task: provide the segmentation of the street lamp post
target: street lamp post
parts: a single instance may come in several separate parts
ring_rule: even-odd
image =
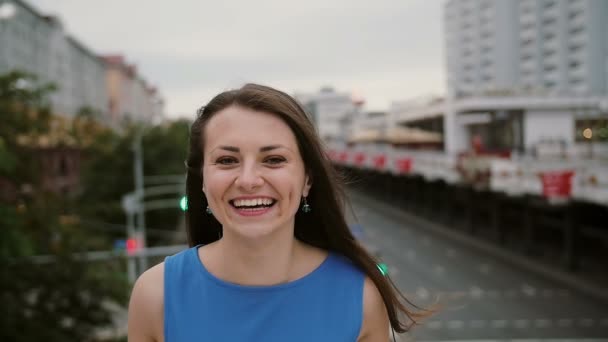
[[[143,199],[144,193],[143,159],[143,152],[142,141],[144,128],[139,128],[136,132],[133,145],[134,157],[134,170],[135,192],[139,198]],[[145,210],[143,201],[140,201],[140,203],[137,207],[136,214],[136,221],[135,230],[136,240],[141,243],[140,248],[145,248],[147,244],[146,241],[146,233]],[[147,259],[144,255],[140,255],[138,262],[139,268],[142,272],[147,269]]]

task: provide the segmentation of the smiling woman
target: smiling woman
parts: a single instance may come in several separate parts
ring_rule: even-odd
[[[397,332],[405,332],[422,313],[409,311],[401,300],[407,301],[377,267],[377,261],[353,238],[344,218],[345,198],[339,178],[326,156],[313,125],[299,104],[285,93],[265,86],[249,84],[237,89],[219,94],[200,110],[191,130],[187,180],[187,230],[191,248],[168,258],[142,275],[135,284],[129,310],[129,339],[135,341],[303,341],[388,341],[389,325]]]

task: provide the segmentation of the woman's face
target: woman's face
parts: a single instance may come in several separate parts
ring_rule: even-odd
[[[231,106],[213,115],[204,129],[205,141],[203,171],[203,189],[214,216],[221,223],[226,234],[228,230],[242,236],[252,238],[264,236],[282,229],[293,229],[295,215],[300,205],[302,196],[307,196],[310,186],[294,134],[286,123],[274,115],[237,106]]]

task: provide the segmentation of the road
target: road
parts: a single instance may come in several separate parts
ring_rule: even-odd
[[[387,209],[387,205],[358,193],[352,196],[353,210],[356,214],[356,219],[350,214],[349,223],[357,222],[363,227],[365,244],[370,248],[380,252],[382,260],[388,264],[391,277],[407,298],[423,308],[438,303],[439,311],[406,334],[397,337],[401,341],[491,341],[495,340],[544,341],[608,341],[608,304],[591,298],[577,291],[544,278],[539,275],[497,259],[486,253],[435,233],[417,220],[412,220],[394,209]]]

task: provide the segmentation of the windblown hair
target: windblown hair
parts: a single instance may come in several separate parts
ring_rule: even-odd
[[[231,106],[238,106],[275,115],[284,121],[294,133],[307,173],[313,184],[307,197],[308,203],[315,209],[308,213],[297,212],[295,219],[295,237],[303,242],[316,247],[336,252],[346,257],[366,273],[378,289],[384,301],[392,328],[397,332],[406,332],[420,318],[426,316],[428,312],[408,310],[403,302],[413,305],[402,295],[389,278],[384,276],[377,267],[377,260],[364,249],[352,234],[345,220],[345,211],[346,199],[341,178],[332,165],[317,134],[313,124],[297,101],[285,93],[269,87],[255,84],[247,84],[239,89],[225,91],[216,96],[205,106],[198,110],[196,121],[191,125],[189,154],[187,160],[187,192],[188,208],[186,214],[188,241],[190,246],[210,243],[218,240],[222,232],[221,224],[211,215],[206,215],[207,200],[202,190],[202,175],[205,127],[211,118],[217,113]]]

